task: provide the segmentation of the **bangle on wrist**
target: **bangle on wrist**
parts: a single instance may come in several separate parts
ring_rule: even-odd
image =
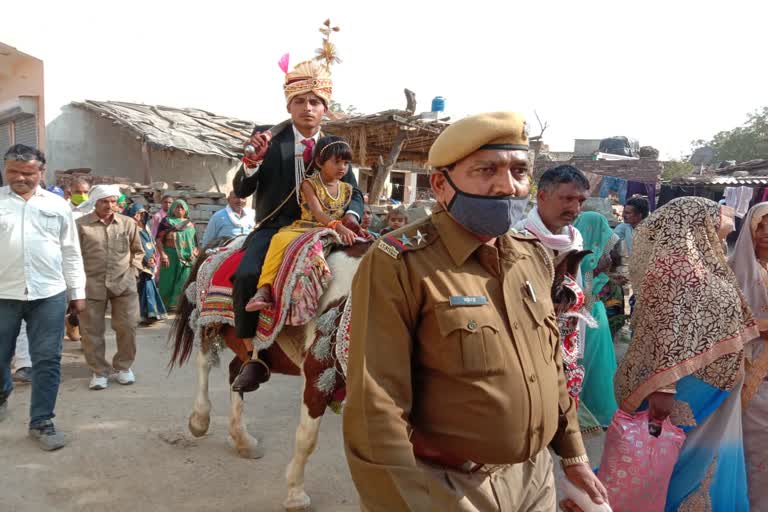
[[[588,457],[586,454],[578,456],[575,457],[561,458],[561,467],[566,468],[572,466],[581,464],[585,464],[589,465],[589,461]]]
[[[248,168],[253,168],[258,166],[263,162],[260,160],[254,160],[252,159],[247,156],[243,156],[242,161],[244,165]]]
[[[337,226],[341,224],[342,222],[339,220],[331,220],[326,226],[327,228],[335,230]]]

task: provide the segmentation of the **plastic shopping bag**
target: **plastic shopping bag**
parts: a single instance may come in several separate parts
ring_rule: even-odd
[[[663,512],[670,478],[685,438],[684,432],[666,419],[661,426],[661,431],[657,438],[649,433],[649,419],[647,410],[633,415],[617,410],[607,431],[605,445],[598,476],[608,491],[609,501],[614,512]]]
[[[584,512],[612,512],[612,508],[607,502],[599,505],[594,503],[588,493],[578,488],[568,480],[568,478],[564,476],[560,485],[563,493],[562,498],[565,499],[570,499]]]

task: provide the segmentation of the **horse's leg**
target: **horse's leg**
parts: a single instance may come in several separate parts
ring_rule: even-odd
[[[295,438],[295,446],[293,456],[287,468],[286,475],[288,486],[288,496],[284,502],[284,506],[289,512],[309,510],[311,502],[304,489],[305,467],[309,457],[316,448],[319,430],[322,418],[322,411],[314,418],[303,399],[301,407],[300,416]],[[305,380],[305,391],[313,384]],[[314,390],[319,394],[319,390]]]
[[[240,393],[230,390],[231,408],[229,422],[229,433],[235,445],[238,455],[244,458],[257,459],[262,458],[265,453],[262,443],[248,433],[243,416],[243,397]]]
[[[243,416],[244,399],[242,394],[231,390],[231,386],[243,363],[251,358],[247,352],[253,348],[249,340],[240,339],[235,336],[234,329],[227,327],[222,332],[226,345],[236,354],[229,366],[229,373],[230,399],[231,407],[229,421],[229,433],[233,441],[238,455],[244,458],[258,459],[264,456],[264,450],[261,442],[248,433]]]
[[[196,364],[198,376],[198,386],[197,393],[193,408],[193,412],[190,416],[188,426],[190,431],[194,436],[199,437],[205,435],[209,429],[210,419],[211,403],[209,399],[209,374],[212,365],[210,361],[207,353],[203,352],[203,348],[199,348],[196,357]]]

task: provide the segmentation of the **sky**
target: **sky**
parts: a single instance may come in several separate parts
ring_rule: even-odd
[[[334,99],[365,114],[405,106],[404,87],[416,91],[419,111],[429,111],[433,96],[446,98],[446,114],[455,120],[470,114],[499,110],[522,111],[529,119],[533,136],[540,131],[534,111],[549,125],[543,137],[551,150],[572,151],[574,138],[601,138],[623,134],[660,149],[663,158],[677,158],[689,152],[690,142],[742,124],[748,113],[768,104],[764,20],[768,18],[768,2],[733,0],[726,2],[677,0],[485,1],[342,1],[308,2],[135,0],[128,2],[26,0],[23,16],[2,23],[0,41],[45,61],[46,121],[51,122],[66,103],[86,99],[124,101],[195,108],[263,123],[278,122],[287,117],[282,91],[283,74],[276,63],[282,54],[290,52],[292,65],[312,57],[322,38],[318,28],[327,17],[342,30],[332,36],[344,62],[333,69]]]

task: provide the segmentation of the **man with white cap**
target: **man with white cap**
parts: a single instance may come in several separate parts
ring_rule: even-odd
[[[496,112],[463,118],[443,131],[429,151],[430,183],[438,203],[431,216],[381,237],[363,258],[352,284],[350,342],[344,422],[345,449],[351,473],[365,512],[457,511],[468,512],[555,512],[556,500],[550,447],[559,455],[568,479],[602,505],[607,493],[590,468],[579,429],[576,404],[566,388],[554,309],[550,295],[554,272],[551,260],[537,239],[509,231],[524,215],[529,189],[528,140],[522,115],[510,112]],[[568,512],[580,510],[568,499],[560,505]]]
[[[114,213],[120,192],[116,185],[97,185],[90,191],[88,203],[92,204],[93,211],[76,220],[86,276],[86,309],[80,316],[82,342],[86,360],[93,373],[89,386],[93,391],[107,388],[107,380],[113,368],[118,371],[117,378],[118,382],[125,385],[135,383],[135,377],[131,368],[135,359],[136,347],[136,330],[139,319],[139,302],[136,277],[142,268],[144,253],[136,224],[131,218]],[[111,325],[116,334],[117,350],[111,365],[105,359],[105,315],[108,301],[112,308]]]

